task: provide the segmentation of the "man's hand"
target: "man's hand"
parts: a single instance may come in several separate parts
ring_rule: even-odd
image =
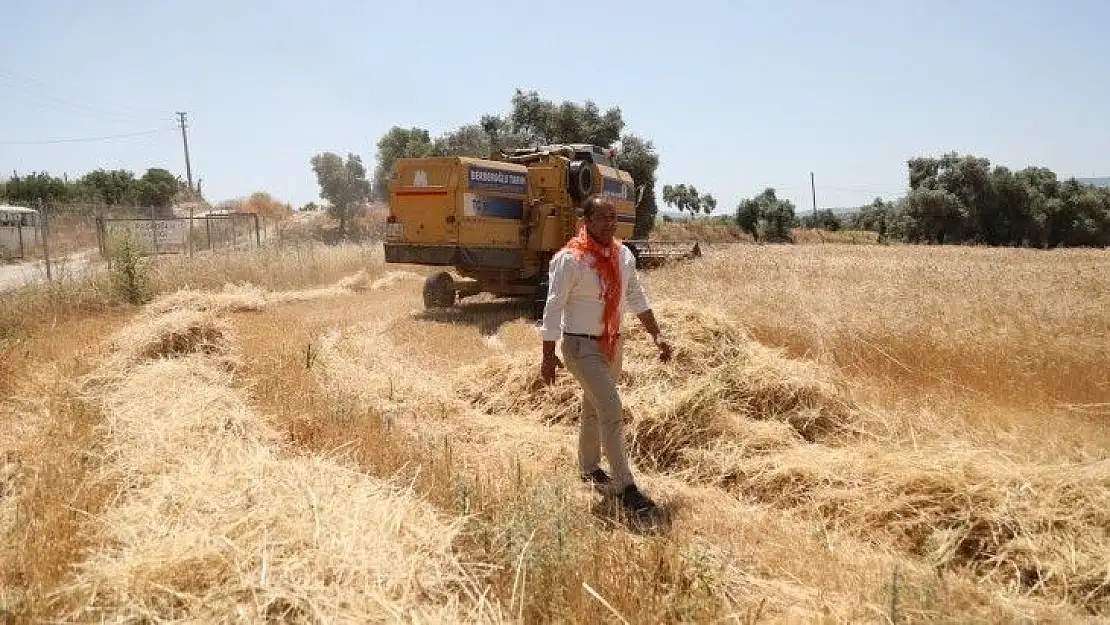
[[[665,363],[669,362],[673,355],[673,348],[667,340],[661,336],[657,335],[654,342],[659,351],[659,358],[661,362]]]
[[[653,341],[659,351],[659,355],[660,361],[665,363],[669,361],[673,355],[673,349],[670,344],[662,335],[652,310],[649,309],[637,315],[647,332],[653,337]]]
[[[545,354],[541,366],[541,378],[545,384],[550,385],[554,383],[556,376],[556,369],[564,367],[562,362],[557,355],[551,354]]]
[[[541,367],[541,378],[544,384],[550,385],[555,382],[557,368],[563,368],[564,365],[555,352],[554,346],[554,342],[545,342]]]

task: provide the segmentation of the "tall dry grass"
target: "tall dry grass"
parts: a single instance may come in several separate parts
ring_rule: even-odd
[[[654,228],[650,236],[651,239],[662,241],[687,241],[696,240],[703,243],[718,244],[722,243],[753,242],[753,238],[735,225],[722,225],[700,220],[693,221],[667,222],[660,223]]]
[[[992,449],[931,448],[912,455],[889,438],[889,425],[847,398],[846,380],[826,368],[792,360],[751,342],[727,315],[716,319],[695,308],[666,305],[659,312],[674,323],[682,350],[675,369],[654,366],[645,345],[632,346],[628,392],[632,451],[647,472],[728,490],[821,524],[834,523],[836,533],[878,542],[914,563],[918,558],[955,574],[994,580],[991,591],[969,601],[965,585],[929,589],[928,575],[902,563],[903,583],[910,583],[901,610],[927,618],[976,614],[1006,619],[1027,610],[1050,615],[1045,603],[1022,606],[1024,592],[1098,611],[1105,600],[1104,569],[1099,557],[1107,542],[1096,530],[1104,524],[1106,468],[1064,464],[1042,467],[1034,463],[1000,467]],[[344,445],[371,463],[382,457],[426,468],[444,454],[449,466],[463,466],[477,481],[464,485],[466,510],[490,506],[492,524],[477,526],[484,531],[505,531],[497,513],[505,502],[481,500],[482,486],[495,489],[520,470],[495,458],[529,456],[533,467],[557,467],[567,475],[574,471],[563,455],[548,452],[566,443],[543,429],[542,423],[574,422],[575,392],[568,380],[548,393],[530,394],[535,378],[536,336],[516,336],[530,351],[482,357],[482,348],[513,349],[495,338],[513,326],[496,310],[477,304],[484,314],[443,317],[451,324],[440,330],[382,310],[365,310],[367,320],[337,331],[331,317],[296,340],[323,376],[324,392],[308,382],[296,395],[340,407],[335,422],[315,416],[295,418],[297,437],[321,448]],[[832,559],[837,565],[814,581],[822,587],[837,586],[837,580],[863,574],[857,550]],[[736,606],[722,597],[730,581],[717,580],[697,606],[703,615],[726,613]],[[453,501],[461,488],[447,475],[426,483],[428,496],[438,501]],[[414,440],[396,433],[405,443],[381,454],[382,429],[401,428],[422,434]],[[1040,494],[1019,507],[1007,502],[1013,489],[1028,480]],[[661,618],[652,604],[620,604],[620,608],[646,621]],[[451,376],[447,364],[476,357],[487,361]],[[562,518],[568,513],[548,499],[527,504]],[[486,418],[470,419],[455,397],[477,404]],[[571,524],[572,534],[587,539],[596,531],[586,522]],[[851,487],[872,490],[853,510]],[[634,565],[618,580],[625,585],[640,584]],[[898,459],[903,455],[940,468],[930,471]],[[581,589],[555,583],[562,601]],[[840,458],[871,457],[850,471]],[[566,618],[582,619],[584,605],[571,604]],[[420,437],[452,441],[439,451]],[[699,575],[718,570],[723,561],[710,561]],[[507,476],[487,486],[480,481],[490,474]],[[839,604],[834,612],[842,616],[859,614]],[[980,475],[968,470],[977,462],[987,467]],[[978,491],[983,496],[964,500],[960,493]],[[491,578],[494,593],[508,583]],[[844,487],[825,489],[839,479],[847,480]],[[622,596],[620,584],[604,591]],[[288,353],[283,360],[292,364],[299,354]],[[521,418],[540,427],[522,427]],[[714,540],[731,540],[727,532]]]
[[[650,235],[652,239],[663,241],[699,241],[704,244],[756,243],[753,237],[734,224],[724,224],[703,219],[664,222],[657,225]],[[823,229],[798,227],[791,229],[791,236],[795,244],[878,244],[878,233],[861,230],[846,230],[832,231]]]
[[[861,245],[878,243],[878,233],[865,230],[838,230],[834,231],[816,228],[793,228],[790,233],[795,244],[854,244]]]
[[[1083,250],[1050,251],[919,246],[740,246],[712,251],[698,262],[659,270],[647,279],[653,294],[659,299],[713,303],[713,308],[728,311],[762,343],[786,348],[790,354],[833,364],[854,376],[866,376],[891,389],[965,394],[1014,407],[1071,409],[1078,416],[1106,414],[1110,383],[1105,373],[1110,365],[1110,257],[1103,251]]]
[[[40,372],[34,384],[26,388],[7,388],[0,403],[0,528],[0,618],[6,622],[35,621],[43,618],[47,594],[69,576],[72,566],[96,540],[84,529],[89,520],[103,511],[108,501],[109,490],[94,484],[91,476],[93,469],[89,456],[98,446],[95,429],[101,417],[97,406],[84,397],[72,380],[82,370],[72,366],[64,366]]]
[[[144,297],[148,300],[179,289],[222,289],[224,285],[249,283],[268,290],[281,290],[330,283],[365,269],[371,269],[382,262],[380,247],[355,244],[331,246],[308,242],[246,251],[229,251],[199,254],[193,257],[164,255],[143,258],[139,263]],[[0,338],[22,335],[36,328],[128,306],[124,295],[114,289],[107,267],[96,261],[88,270],[73,270],[56,273],[52,281],[41,281],[4,294],[0,299]]]

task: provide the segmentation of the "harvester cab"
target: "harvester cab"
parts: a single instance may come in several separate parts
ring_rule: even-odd
[[[600,194],[614,201],[618,215],[617,235],[632,250],[639,266],[651,266],[667,260],[701,255],[699,245],[662,243],[631,238],[644,188],[635,189],[631,174],[618,168],[614,151],[587,144],[562,144],[496,152],[486,159],[460,156],[398,159],[389,182],[389,212],[386,225],[385,262],[445,267],[425,280],[423,297],[425,308],[450,308],[461,298],[481,293],[532,298],[534,318],[541,316],[547,295],[548,260],[576,233],[580,223],[580,206],[591,194]]]

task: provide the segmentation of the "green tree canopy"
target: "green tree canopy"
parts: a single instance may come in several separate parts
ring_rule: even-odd
[[[627,132],[621,138],[617,151],[616,163],[618,168],[628,172],[633,179],[635,187],[644,189],[643,196],[636,213],[636,221],[634,227],[633,238],[646,238],[653,227],[658,212],[658,208],[655,195],[656,175],[660,160],[652,141]]]
[[[167,208],[171,206],[174,197],[188,186],[167,170],[160,168],[150,168],[140,179],[133,183],[139,203],[143,206],[162,208]]]
[[[991,245],[1076,246],[1104,246],[1110,244],[1110,191],[1079,183],[1073,178],[1061,182],[1053,171],[1043,167],[1033,166],[1014,172],[1003,166],[992,167],[987,158],[950,152],[938,157],[917,157],[907,161],[910,191],[894,217],[906,240],[942,243],[972,242]]]
[[[511,112],[508,119],[512,133],[524,138],[528,142],[534,144],[569,143],[587,143],[609,148],[619,140],[625,125],[619,107],[612,107],[602,112],[593,100],[587,100],[581,104],[565,101],[559,104],[541,98],[536,91],[516,89],[511,101]]]
[[[86,174],[78,180],[78,184],[82,185],[94,191],[100,201],[110,205],[132,204],[136,203],[138,197],[135,173],[124,169],[109,170],[99,168]]]
[[[462,156],[484,158],[489,158],[492,147],[490,135],[486,132],[480,124],[469,124],[447,133],[435,139],[430,150],[430,156]]]
[[[19,204],[31,205],[39,201],[46,202],[66,201],[70,193],[70,187],[63,179],[52,176],[45,172],[35,172],[30,174],[21,176],[17,174],[13,175],[6,183],[5,190],[7,201]]]
[[[312,157],[311,164],[320,188],[320,196],[330,203],[329,214],[339,220],[339,235],[341,239],[346,237],[348,220],[352,217],[357,216],[371,197],[371,188],[366,176],[367,172],[358,155],[348,154],[346,161],[340,156],[332,152],[325,152]]]
[[[695,186],[681,183],[677,185],[664,185],[662,192],[662,199],[665,204],[675,208],[681,212],[689,212],[692,216],[702,213],[709,215],[716,207],[717,203],[715,198],[710,194],[699,194]]]
[[[787,242],[792,241],[790,230],[797,222],[794,205],[791,201],[777,198],[775,188],[767,188],[754,198],[745,198],[738,204],[736,212],[736,222],[742,230],[751,234],[757,242],[762,236],[765,240],[773,242]]]
[[[433,147],[432,141],[428,131],[419,127],[405,128],[394,126],[378,140],[377,149],[376,167],[373,179],[373,188],[374,196],[383,200],[388,196],[387,185],[395,162],[401,158],[423,157],[431,155]]]
[[[172,206],[173,199],[187,187],[182,181],[164,168],[149,168],[142,177],[137,177],[133,172],[123,169],[106,170],[99,168],[70,181],[41,172],[24,175],[14,174],[5,186],[3,194],[7,201],[28,204],[38,202],[80,204],[100,204],[153,207],[165,210]]]
[[[822,229],[830,231],[837,231],[841,229],[843,225],[841,218],[833,210],[826,208],[804,215],[801,220],[802,225],[808,228]]]

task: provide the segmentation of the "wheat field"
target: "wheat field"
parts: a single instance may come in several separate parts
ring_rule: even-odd
[[[565,370],[552,388],[537,387],[540,344],[526,304],[478,298],[450,311],[423,311],[419,291],[429,268],[385,265],[376,246],[308,246],[185,260],[164,259],[152,269],[146,305],[115,303],[102,276],[25,289],[0,301],[0,613],[7,622],[626,622],[1100,622],[1110,615],[1110,255],[1101,250],[1047,251],[953,247],[710,244],[702,258],[642,274],[658,317],[678,349],[672,363],[658,363],[642,330],[629,329],[622,387],[629,445],[638,479],[665,511],[647,523],[624,518],[575,478],[577,389]]]

